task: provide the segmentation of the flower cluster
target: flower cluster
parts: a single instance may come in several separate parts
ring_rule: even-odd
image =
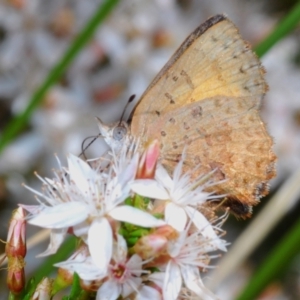
[[[222,220],[216,218],[208,202],[218,197],[204,190],[210,184],[210,174],[191,180],[191,174],[182,172],[184,154],[171,176],[158,161],[159,147],[157,140],[150,144],[141,156],[137,142],[128,140],[118,153],[112,152],[97,160],[86,162],[75,156],[69,155],[67,168],[61,166],[59,160],[59,170],[55,172],[55,179],[40,178],[44,184],[42,193],[27,187],[36,194],[39,205],[30,206],[20,205],[29,212],[28,223],[45,228],[51,229],[51,239],[48,248],[41,256],[52,254],[57,251],[68,233],[72,233],[81,240],[80,246],[68,260],[56,264],[64,278],[77,272],[84,290],[97,290],[96,299],[168,299],[193,298],[214,299],[213,295],[206,289],[201,279],[201,272],[207,268],[211,258],[216,257],[210,253],[217,250],[226,251],[226,242],[220,238]]]

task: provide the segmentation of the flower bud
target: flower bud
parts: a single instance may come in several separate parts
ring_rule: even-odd
[[[8,289],[14,294],[19,294],[24,288],[26,283],[25,282],[25,273],[24,268],[25,264],[23,259],[21,256],[20,258],[14,257],[8,257],[8,266],[7,283]]]
[[[25,215],[24,208],[20,207],[14,211],[12,217],[10,221],[7,239],[7,243],[5,248],[5,252],[8,258],[13,257],[20,257],[24,258],[26,255],[26,241],[25,232],[26,226]]]
[[[136,176],[136,179],[150,179],[154,178],[157,163],[159,154],[159,144],[158,140],[153,140],[147,147],[143,153],[140,159],[138,168]]]
[[[176,239],[178,237],[178,233],[172,226],[168,225],[164,225],[155,229],[151,234],[141,237],[136,243],[133,247],[133,249],[141,258],[145,260],[150,258],[154,258],[153,262],[154,261],[160,264],[164,263],[166,259],[168,260],[170,256],[166,255],[167,251],[167,247],[168,241]]]
[[[51,299],[52,285],[53,281],[52,280],[48,278],[44,278],[38,285],[31,299],[32,300],[49,300]]]
[[[133,248],[136,254],[137,254],[143,259],[149,259],[149,258],[158,256],[158,255],[166,250],[167,245],[168,241],[167,238],[161,235],[155,234],[150,234],[140,238],[134,246]]]
[[[175,230],[172,226],[168,225],[163,225],[165,226],[161,226],[155,229],[154,233],[158,235],[161,235],[165,237],[170,241],[170,240],[174,240],[178,238],[179,234],[177,230]]]

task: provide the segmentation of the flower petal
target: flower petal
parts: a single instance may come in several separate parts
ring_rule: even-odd
[[[181,265],[181,273],[183,277],[184,282],[187,288],[192,291],[202,299],[205,300],[217,300],[218,298],[210,291],[205,287],[201,279],[200,274],[198,267],[187,265]]]
[[[149,286],[143,286],[138,292],[137,297],[136,295],[135,300],[147,300],[151,299],[162,300],[162,296],[158,291],[158,290]]]
[[[186,154],[185,156],[185,150],[184,148],[182,155],[182,156],[176,167],[174,169],[173,176],[173,180],[174,182],[178,182],[180,179],[182,173],[182,169]]]
[[[37,214],[41,212],[43,209],[44,211],[44,207],[40,205],[29,205],[19,204],[19,207],[21,207],[27,211],[28,212],[32,214]]]
[[[127,297],[139,288],[142,282],[142,278],[140,277],[133,277],[132,275],[132,277],[124,282],[122,286],[122,290],[121,292],[122,298],[126,299]]]
[[[142,269],[142,262],[143,262],[140,256],[136,254],[133,254],[127,262],[127,264],[126,264],[129,269],[136,270]]]
[[[70,180],[74,182],[76,186],[80,189],[82,193],[86,193],[89,192],[90,188],[90,181],[94,181],[96,174],[94,170],[85,162],[78,157],[71,154],[69,154],[68,157],[68,166],[70,178]]]
[[[116,300],[120,294],[121,292],[121,288],[116,282],[110,281],[105,281],[98,290],[96,300]]]
[[[170,176],[165,168],[160,164],[158,164],[157,167],[155,177],[156,178],[158,182],[163,183],[163,186],[167,188],[167,190],[171,191],[174,187],[173,179]]]
[[[37,257],[42,257],[54,254],[58,251],[57,250],[63,242],[65,240],[66,232],[67,234],[67,229],[52,229],[50,233],[50,242],[47,248],[44,252],[37,255]]]
[[[147,279],[150,281],[151,281],[156,284],[156,285],[162,289],[163,287],[165,276],[165,272],[155,272],[151,274],[150,274]]]
[[[183,231],[187,222],[187,216],[185,210],[181,207],[171,202],[167,204],[165,208],[165,219],[166,223],[170,225],[175,229],[178,231]]]
[[[146,179],[139,179],[141,180],[136,180],[132,182],[130,186],[132,190],[133,191],[137,194],[142,196],[151,198],[155,199],[166,200],[170,198],[169,194],[168,193],[156,180]]]
[[[124,205],[123,206],[119,206],[115,208],[109,212],[109,215],[113,218],[120,221],[126,222],[140,226],[145,227],[158,227],[164,225],[165,223],[164,221],[156,218],[152,216],[152,215],[141,210],[130,206]]]
[[[227,250],[224,242],[219,238],[214,229],[211,223],[207,220],[203,214],[193,208],[189,206],[188,205],[185,209],[185,210],[191,219],[194,225],[196,226],[203,236],[209,239],[215,244],[216,248],[226,252]]]
[[[92,223],[88,232],[88,245],[91,256],[96,266],[101,270],[106,271],[109,263],[111,259],[112,253],[113,239],[111,226],[106,218],[99,219],[101,220],[96,220]]]
[[[44,207],[44,209],[35,216],[28,221],[30,224],[46,228],[67,228],[71,226],[75,225],[81,222],[87,218],[88,214],[87,207],[83,203],[75,202],[68,202],[64,203],[51,207]]]
[[[78,262],[73,260],[69,260],[62,262],[54,264],[55,267],[59,267],[70,271],[78,273],[79,277],[83,280],[99,280],[105,277],[106,276],[106,272],[102,272],[98,267],[94,265],[92,259],[88,259],[84,262]]]
[[[134,179],[137,171],[138,166],[139,156],[137,152],[133,157],[128,165],[119,176],[118,180],[122,186],[126,185],[126,184]]]
[[[177,299],[182,286],[182,279],[179,266],[176,264],[172,263],[172,261],[169,261],[169,262],[166,269],[165,277],[163,289],[163,299],[166,300],[173,300]]]
[[[181,269],[181,273],[183,277],[184,282],[188,289],[189,289],[195,293],[200,296],[202,295],[202,291],[201,286],[202,288],[203,284],[200,278],[200,273],[198,267],[191,266],[186,264],[182,264],[180,268]]]
[[[113,255],[114,260],[117,261],[125,261],[127,256],[127,246],[126,241],[122,235],[117,234],[117,244],[114,248]]]

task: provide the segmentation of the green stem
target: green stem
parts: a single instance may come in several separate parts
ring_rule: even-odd
[[[268,51],[279,41],[284,37],[290,33],[297,25],[299,23],[300,17],[300,1],[298,1],[298,2],[293,8],[289,14],[283,18],[272,32],[256,47],[255,46],[255,51],[259,57],[261,57]]]
[[[17,295],[15,295],[11,292],[10,291],[8,298],[8,300],[21,300],[22,299],[21,296]]]
[[[102,4],[96,11],[94,15],[90,19],[86,25],[83,29],[75,39],[72,44],[58,63],[54,67],[50,72],[47,77],[43,83],[34,94],[30,102],[26,108],[22,113],[18,115],[6,126],[0,139],[0,154],[5,147],[21,130],[27,122],[33,112],[41,102],[46,93],[53,84],[59,79],[66,69],[74,59],[79,52],[87,43],[91,38],[98,26],[105,18],[109,14],[113,8],[120,0],[105,0]]]
[[[235,300],[240,300],[257,299],[257,297],[261,292],[274,278],[279,277],[290,264],[293,259],[294,259],[295,255],[299,253],[300,249],[300,218],[298,221],[290,231],[280,242],[275,248],[267,257],[263,264],[251,278],[247,285],[243,290],[241,294]]]

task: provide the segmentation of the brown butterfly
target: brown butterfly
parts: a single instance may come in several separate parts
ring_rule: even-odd
[[[268,88],[264,78],[264,70],[255,54],[251,50],[249,44],[242,39],[233,23],[223,15],[217,15],[210,18],[191,33],[155,78],[142,96],[134,110],[130,127],[124,121],[107,127],[101,123],[100,127],[101,133],[110,146],[115,148],[120,146],[125,136],[129,134],[140,139],[141,144],[145,145],[153,139],[159,139],[161,148],[160,159],[163,165],[171,172],[179,161],[185,147],[186,156],[184,171],[191,170],[197,165],[201,165],[193,175],[194,176],[216,170],[213,176],[214,181],[226,180],[212,188],[218,193],[227,195],[222,205],[230,208],[231,212],[242,218],[250,216],[252,207],[258,203],[260,198],[268,193],[268,181],[276,175],[274,164],[276,157],[272,151],[273,142],[259,114],[259,110],[262,99]]]

